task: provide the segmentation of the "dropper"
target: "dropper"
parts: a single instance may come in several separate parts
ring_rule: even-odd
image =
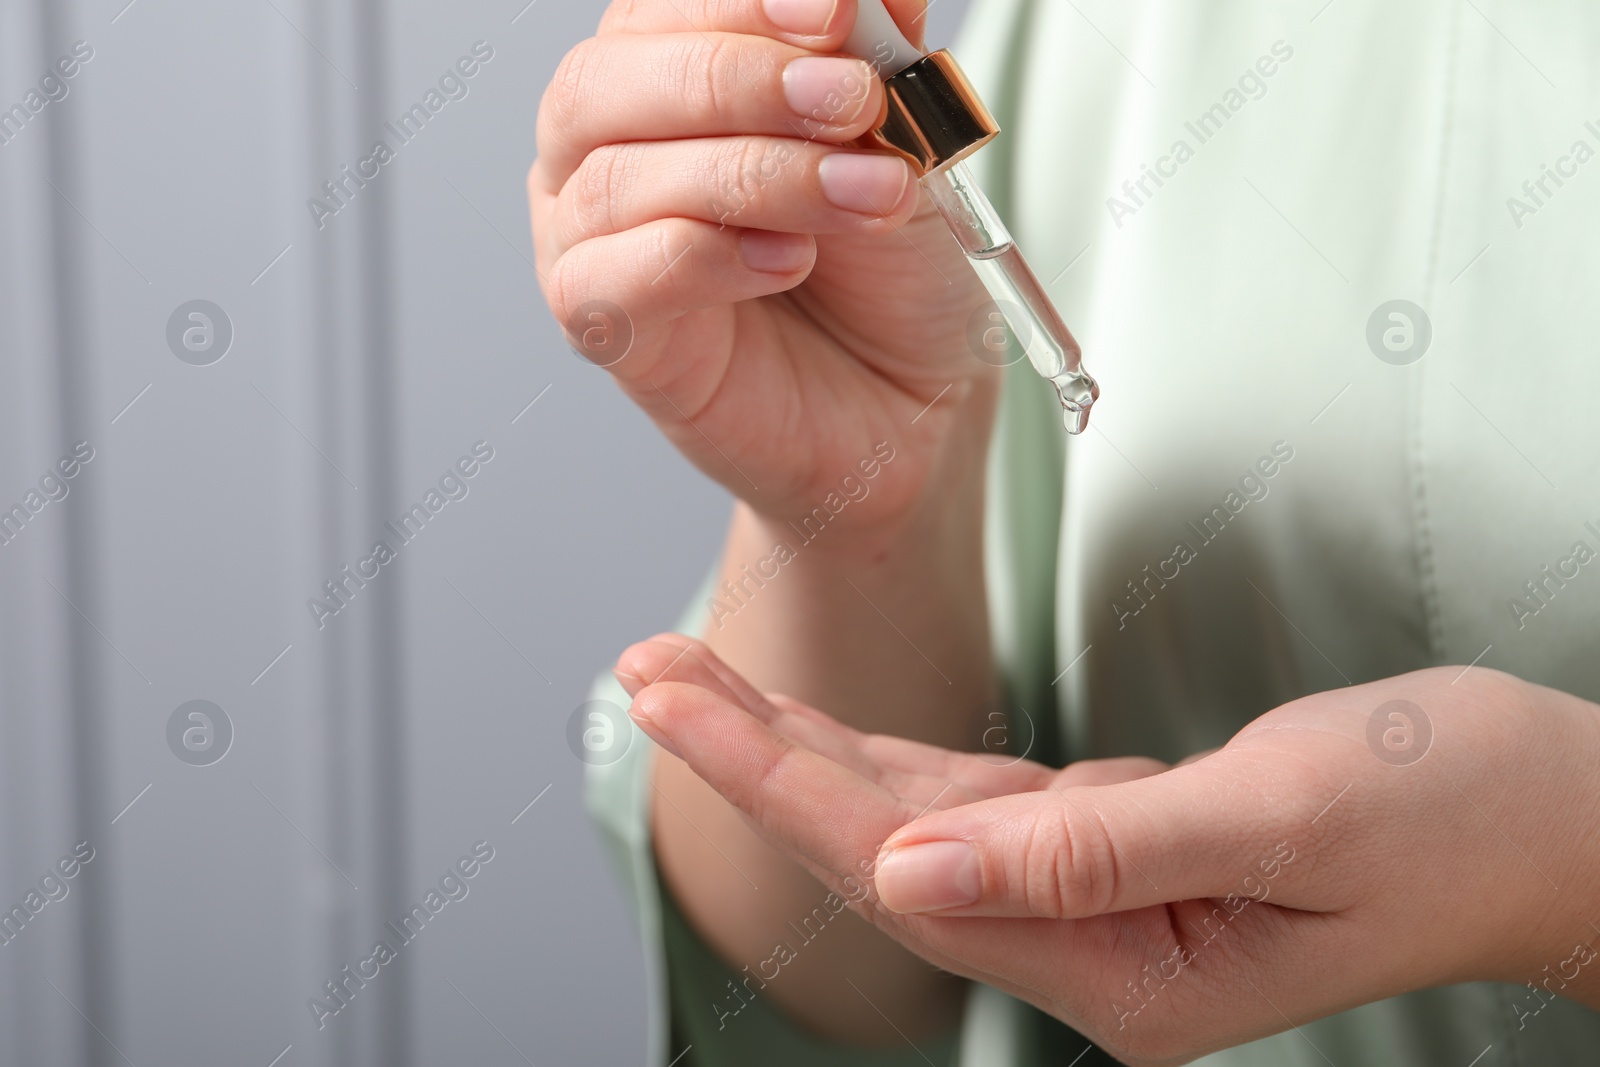
[[[1099,386],[1081,367],[1081,350],[999,216],[963,160],[998,135],[1001,131],[948,50],[924,54],[907,40],[880,0],[858,0],[858,22],[842,50],[870,63],[886,84],[885,112],[877,128],[865,139],[871,146],[897,152],[915,166],[921,182],[1038,373],[1056,387],[1068,433],[1079,434],[1087,428],[1090,407],[1099,398]]]

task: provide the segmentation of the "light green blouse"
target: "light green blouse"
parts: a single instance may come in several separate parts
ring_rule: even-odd
[[[1060,760],[1140,753],[1171,760],[1222,742],[1254,717],[1297,696],[1438,664],[1480,664],[1600,701],[1600,266],[1600,7],[1582,0],[1453,0],[1176,3],[1045,0],[977,0],[957,52],[1007,132],[973,162],[1071,324],[1104,391],[1087,436],[1065,438],[1050,388],[1022,363],[1011,371],[995,445],[988,520],[990,585],[998,654],[1016,702],[1040,730],[1036,756]],[[1085,1040],[999,991],[974,985],[964,1021],[949,1041],[887,1053],[852,1053],[802,1036],[759,999],[720,1029],[715,1012],[729,976],[660,893],[648,842],[648,745],[641,737],[621,763],[591,772],[590,799],[632,889],[657,991],[650,1063],[662,1066],[692,1044],[682,1064],[1067,1065]],[[1600,1015],[1562,999],[1543,1007],[1525,987],[1480,984],[1396,997],[1201,1060],[1212,1067],[1390,1064],[1450,1067],[1595,1063],[1600,1057]],[[606,682],[596,693],[626,703]]]

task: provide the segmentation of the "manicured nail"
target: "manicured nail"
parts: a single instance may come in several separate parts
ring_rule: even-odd
[[[629,714],[634,723],[661,748],[675,757],[683,759],[682,755],[671,740],[635,701],[629,709]]]
[[[847,58],[807,56],[790,61],[784,69],[783,84],[785,98],[795,113],[816,123],[833,126],[844,126],[856,119],[871,96],[872,70],[864,61]]]
[[[911,178],[910,168],[903,160],[891,155],[880,153],[854,153],[842,152],[829,155],[819,165],[819,177],[825,197],[835,206],[845,210],[878,216],[889,215],[899,203]]]
[[[782,274],[792,273],[809,264],[813,254],[812,239],[806,235],[747,229],[741,236],[741,252],[746,265],[754,270]]]
[[[763,7],[768,18],[774,26],[785,32],[803,36],[819,36],[825,34],[837,10],[839,0],[763,0]]]
[[[980,897],[981,879],[977,853],[971,845],[961,841],[937,841],[895,848],[880,857],[874,875],[875,886],[884,906],[897,913],[920,913],[964,906],[976,902]]]

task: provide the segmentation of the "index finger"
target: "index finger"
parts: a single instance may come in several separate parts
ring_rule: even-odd
[[[600,22],[599,33],[646,33],[679,32],[689,29],[710,30],[768,36],[820,51],[837,51],[857,21],[857,0],[633,0],[612,4]],[[885,5],[909,40],[921,44],[928,0],[884,0]]]
[[[857,904],[865,900],[879,846],[893,832],[919,814],[910,804],[834,761],[791,742],[752,715],[698,685],[670,682],[650,685],[636,695],[630,713],[646,730],[663,733],[697,774],[755,823],[762,835],[806,862],[827,886]]]

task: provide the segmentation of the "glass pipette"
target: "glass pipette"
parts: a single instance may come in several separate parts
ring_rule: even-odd
[[[917,168],[922,184],[1039,375],[1054,384],[1070,434],[1086,430],[1090,409],[1099,396],[1098,384],[1081,367],[1081,350],[999,216],[963,160],[998,134],[1000,130],[948,52],[923,53],[908,42],[880,0],[859,0],[857,23],[843,50],[868,62],[885,80],[887,102],[883,120],[868,140],[873,146],[898,152]]]

